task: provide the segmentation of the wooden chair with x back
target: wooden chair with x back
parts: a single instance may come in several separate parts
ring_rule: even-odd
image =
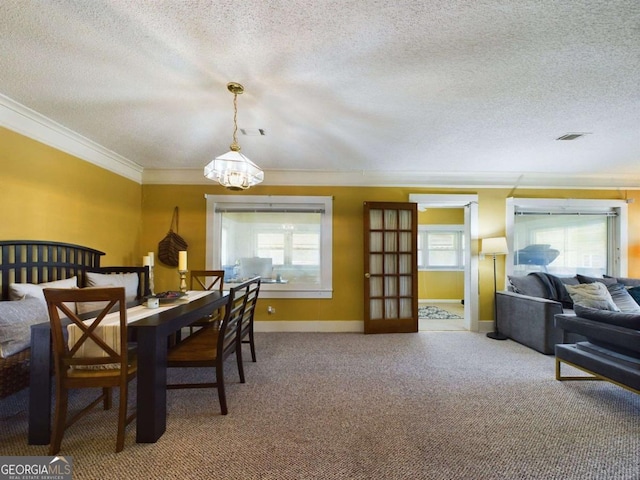
[[[235,353],[239,371],[241,384],[245,382],[243,371],[240,367],[241,359],[238,347],[238,335],[250,289],[251,282],[245,282],[230,289],[224,315],[219,328],[201,328],[185,339],[169,348],[167,356],[167,366],[181,368],[187,367],[214,368],[216,376],[215,382],[197,382],[168,384],[167,388],[171,389],[192,388],[217,388],[221,412],[225,416],[228,412],[225,389],[224,363],[229,356]]]
[[[217,290],[222,294],[224,282],[224,270],[194,270],[190,272],[190,290]],[[194,327],[200,327],[217,326],[225,313],[221,309],[214,312],[209,316],[192,323],[190,328],[192,334]]]
[[[130,349],[127,339],[127,318],[124,286],[80,289],[44,289],[51,325],[55,371],[56,393],[54,420],[49,455],[54,455],[59,452],[64,431],[102,401],[105,411],[111,407],[111,389],[118,386],[120,393],[116,453],[124,448],[125,428],[136,416],[127,412],[129,382],[137,375],[136,353]],[[102,387],[102,394],[67,421],[68,397],[70,389]],[[95,309],[97,316],[85,321],[76,314],[75,304],[88,301]]]
[[[242,361],[242,344],[249,344],[252,362],[256,362],[256,356],[254,336],[254,316],[256,309],[261,282],[260,277],[256,277],[246,282],[248,290],[246,303],[238,337],[238,348],[240,360],[238,367],[242,371],[241,376],[244,376]]]

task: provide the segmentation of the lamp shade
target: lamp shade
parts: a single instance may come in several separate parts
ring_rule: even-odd
[[[239,151],[232,150],[214,159],[205,167],[204,172],[205,177],[217,181],[222,185],[231,190],[243,190],[260,183],[264,180],[264,172]]]
[[[505,237],[494,237],[482,239],[482,245],[480,253],[484,255],[504,255],[508,254],[507,242]]]

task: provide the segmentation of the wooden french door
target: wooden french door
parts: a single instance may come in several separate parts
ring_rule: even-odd
[[[417,203],[396,203],[364,202],[364,333],[375,333],[418,332],[417,249]]]

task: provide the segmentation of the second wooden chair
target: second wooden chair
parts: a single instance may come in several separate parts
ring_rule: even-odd
[[[212,290],[221,292],[222,294],[224,282],[224,270],[195,270],[190,272],[190,290]],[[191,324],[190,329],[190,333],[193,333],[195,327],[207,327],[212,326],[217,327],[224,314],[223,308],[214,312],[210,315]]]
[[[252,361],[256,363],[256,355],[254,335],[254,318],[261,282],[260,276],[247,281],[248,289],[247,298],[239,333],[238,338],[239,363],[238,366],[242,378],[244,374],[242,362],[242,344],[249,344]]]
[[[240,326],[242,321],[246,304],[250,290],[250,282],[245,282],[231,289],[223,318],[218,328],[201,328],[185,339],[169,348],[167,356],[167,366],[175,368],[195,367],[204,368],[215,368],[215,382],[196,382],[167,384],[167,388],[171,389],[192,388],[217,388],[221,412],[225,416],[228,412],[225,390],[224,362],[234,352],[239,366],[241,359],[238,346]],[[240,382],[245,383],[243,371],[239,367]]]

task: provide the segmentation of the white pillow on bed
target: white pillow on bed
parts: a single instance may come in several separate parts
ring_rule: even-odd
[[[31,297],[23,300],[15,301],[6,301],[0,302],[0,358],[6,358],[26,349],[30,346],[30,329],[31,325],[48,322],[49,319],[46,304],[36,298]]]
[[[135,273],[123,273],[103,274],[91,272],[87,272],[85,282],[87,288],[96,287],[125,287],[125,302],[131,302],[137,298],[138,284],[138,275]],[[103,302],[83,302],[77,304],[77,313],[80,314],[102,310],[106,304]]]
[[[103,287],[112,286],[125,288],[125,300],[128,302],[135,300],[137,296],[138,288],[138,275],[135,273],[123,273],[103,274],[91,272],[86,272],[86,287]]]
[[[11,283],[9,286],[9,300],[21,300],[29,298],[38,298],[46,307],[46,302],[43,291],[44,288],[77,288],[77,277],[75,276],[66,279],[38,284],[24,283]],[[67,305],[71,310],[75,312],[75,305],[71,303]]]

